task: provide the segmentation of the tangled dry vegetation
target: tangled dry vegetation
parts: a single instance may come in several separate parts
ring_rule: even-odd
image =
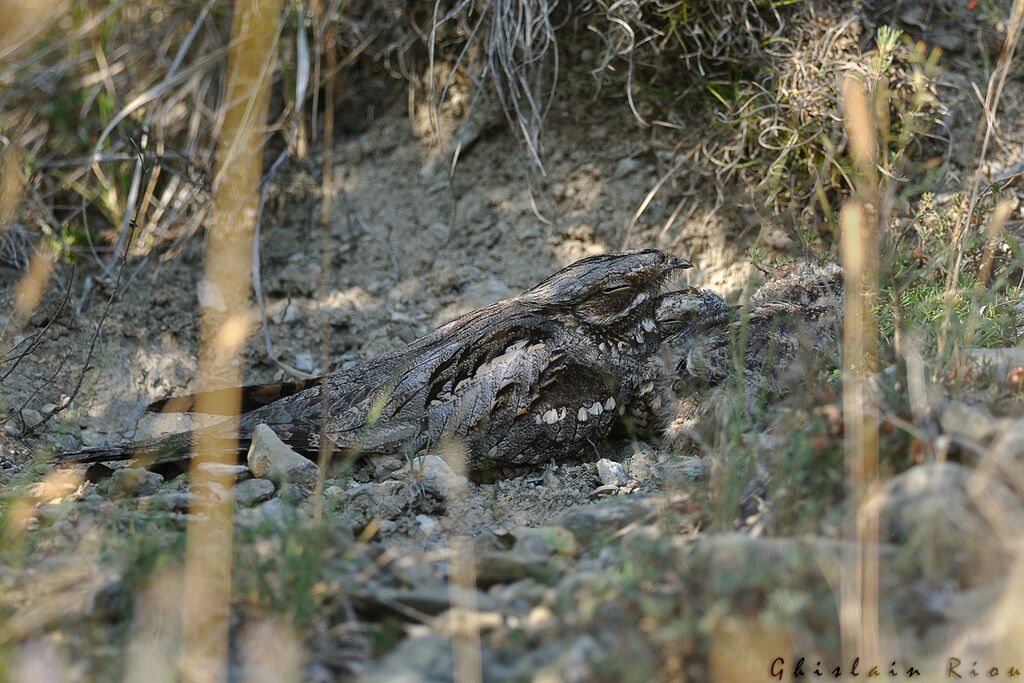
[[[781,396],[743,391],[743,332],[735,343],[738,369],[688,433],[682,453],[636,442],[602,463],[562,466],[488,486],[470,485],[435,461],[386,460],[328,476],[315,489],[242,474],[228,580],[232,672],[321,681],[361,672],[371,681],[412,674],[428,679],[758,680],[793,675],[799,656],[846,673],[854,656],[887,671],[890,659],[938,678],[953,658],[1024,669],[1019,641],[1020,551],[1024,377],[1020,195],[1021,79],[1013,70],[1024,2],[825,3],[813,0],[396,2],[338,1],[325,4],[287,3],[279,20],[258,223],[320,205],[332,171],[361,160],[332,157],[338,140],[356,141],[365,157],[394,154],[399,142],[371,139],[376,116],[407,98],[409,125],[434,141],[422,174],[452,194],[448,241],[456,232],[456,182],[472,147],[509,134],[524,171],[514,180],[532,217],[568,216],[584,194],[554,171],[551,113],[601,112],[606,139],[629,136],[642,151],[605,177],[610,188],[649,158],[650,178],[621,221],[601,235],[603,247],[654,246],[680,251],[704,239],[731,247],[714,254],[768,273],[779,261],[841,259],[848,272],[845,343],[802,367],[797,387]],[[0,334],[0,482],[0,677],[139,679],[196,664],[180,662],[186,524],[196,492],[187,482],[129,467],[102,481],[51,471],[31,457],[71,443],[55,417],[75,399],[98,340],[148,263],[183,259],[209,217],[233,9],[227,0],[188,3],[60,1],[27,8],[0,38],[0,258],[14,285],[3,291],[14,307]],[[349,207],[344,213],[395,265],[380,325],[426,319],[394,304],[408,291],[389,243]],[[340,296],[309,253],[301,253],[295,293]],[[589,226],[554,227],[537,244],[598,242]],[[62,333],[89,352],[48,363],[36,356]],[[455,276],[432,262],[422,281],[445,293]],[[81,331],[74,322],[98,291],[105,304]],[[462,225],[477,258],[493,244]],[[161,294],[168,309],[192,310],[189,297]],[[272,315],[288,323],[291,290]],[[729,286],[748,296],[757,273]],[[896,638],[899,652],[879,647],[879,633]],[[298,241],[318,243],[317,232],[305,225]],[[443,192],[416,200],[449,205]]]

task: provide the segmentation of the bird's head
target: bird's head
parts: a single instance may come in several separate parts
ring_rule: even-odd
[[[587,257],[568,266],[545,280],[522,296],[523,300],[559,313],[568,313],[577,324],[595,328],[610,326],[639,315],[648,316],[652,313],[655,301],[664,282],[673,271],[693,267],[690,262],[655,249],[648,249]]]

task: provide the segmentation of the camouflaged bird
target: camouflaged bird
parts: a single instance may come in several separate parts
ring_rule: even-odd
[[[660,338],[654,315],[656,300],[669,274],[692,265],[655,249],[587,257],[565,268],[523,294],[468,313],[405,346],[355,368],[311,381],[243,387],[243,412],[239,421],[239,452],[244,454],[255,427],[266,423],[286,444],[314,459],[319,450],[322,416],[324,435],[338,450],[363,453],[415,453],[451,436],[467,441],[466,471],[477,478],[527,466],[583,458],[654,388],[650,357],[659,350]],[[187,458],[194,441],[193,431],[147,442],[84,450],[57,456],[58,463],[87,463],[139,457],[157,463]],[[159,400],[150,409],[192,411],[198,395]]]
[[[844,286],[843,273],[837,264],[802,264],[784,267],[754,292],[748,311],[728,305],[721,296],[709,290],[687,290],[667,293],[658,298],[655,316],[662,338],[662,361],[667,373],[661,394],[676,404],[666,408],[663,429],[666,442],[676,443],[683,439],[699,420],[711,411],[727,409],[729,392],[735,393],[737,372],[738,361],[742,361],[742,391],[748,408],[765,396],[777,396],[798,382],[838,349],[842,323]]]

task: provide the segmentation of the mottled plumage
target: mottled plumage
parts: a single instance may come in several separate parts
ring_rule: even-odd
[[[584,457],[627,411],[649,393],[650,357],[658,352],[660,337],[654,318],[655,303],[668,273],[691,264],[654,249],[588,257],[563,269],[524,294],[475,310],[404,346],[356,368],[308,382],[243,388],[243,413],[239,425],[241,452],[257,424],[266,424],[293,448],[314,458],[319,448],[323,407],[325,435],[337,450],[365,453],[403,453],[420,451],[450,436],[467,441],[466,470],[485,477],[488,472]],[[94,462],[146,455],[161,460],[186,457],[193,437],[188,433],[150,442],[79,451],[58,456],[61,462]],[[158,401],[154,408],[191,410],[195,396]]]
[[[806,374],[822,366],[827,354],[836,350],[841,336],[843,305],[843,272],[836,264],[798,264],[787,268],[772,277],[753,293],[749,309],[730,306],[717,294],[709,290],[688,290],[664,294],[657,300],[656,319],[663,338],[662,350],[671,400],[675,400],[675,407],[666,411],[664,429],[667,440],[673,442],[683,438],[698,420],[711,411],[725,408],[738,386],[747,405],[755,403],[764,395],[775,396],[798,384]]]

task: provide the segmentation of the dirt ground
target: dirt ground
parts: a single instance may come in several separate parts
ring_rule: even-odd
[[[700,681],[750,634],[764,636],[752,655],[762,679],[774,647],[832,653],[835,616],[806,585],[827,588],[831,576],[805,575],[778,557],[838,557],[840,540],[757,539],[755,513],[738,534],[701,534],[709,514],[693,504],[692,486],[709,467],[692,453],[671,459],[647,444],[621,444],[614,456],[623,463],[629,483],[608,488],[594,463],[555,467],[453,493],[442,478],[419,484],[400,458],[376,459],[349,478],[329,479],[325,494],[334,547],[318,560],[336,570],[323,577],[317,611],[292,632],[258,610],[261,600],[244,593],[233,626],[241,670],[262,660],[243,644],[259,641],[259,628],[283,628],[296,655],[298,679],[319,681],[359,674],[374,680],[445,680],[451,676],[458,625],[447,622],[452,549],[465,540],[477,551],[477,605],[485,678],[526,680],[545,670],[564,680],[614,679],[622,671],[604,661],[609,653],[634,655],[653,671],[672,671],[665,658],[680,656],[679,673]],[[460,314],[521,292],[577,258],[630,246],[658,247],[692,260],[685,284],[711,287],[734,299],[756,272],[746,251],[757,244],[780,256],[789,244],[736,199],[714,210],[714,183],[697,167],[664,184],[626,235],[634,215],[669,167],[625,102],[559,99],[544,128],[546,177],[540,177],[501,118],[492,120],[461,150],[454,178],[448,182],[446,152],[432,143],[426,108],[419,100],[411,117],[404,87],[396,84],[384,102],[361,112],[355,130],[337,139],[327,298],[320,299],[319,186],[304,169],[285,165],[269,196],[261,231],[261,272],[272,346],[283,362],[313,375],[345,369],[407,343]],[[151,520],[149,506],[168,505],[171,530],[186,516],[170,499],[185,483],[157,481],[145,495],[112,496],[108,484],[85,482],[43,504],[36,516],[52,540],[32,547],[18,571],[0,580],[5,595],[36,586],[1,612],[15,668],[55,652],[54,662],[31,671],[102,681],[105,671],[134,671],[130,652],[175,641],[139,639],[146,596],[128,600],[124,545],[105,546],[94,535]],[[136,439],[184,429],[188,418],[143,413],[148,401],[194,389],[203,240],[200,234],[170,251],[133,259],[96,343],[81,389],[70,407],[40,432],[26,437],[20,419],[9,420],[0,434],[0,488],[13,490],[31,476],[33,454]],[[113,285],[86,263],[76,271],[61,263],[40,306],[19,334],[29,335],[57,313],[40,345],[3,380],[0,409],[42,412],[72,391]],[[669,635],[619,631],[654,608],[639,598],[626,600],[627,613],[603,612],[603,573],[623,578],[635,553],[655,565],[690,566],[693,575],[677,576],[672,595],[699,594],[690,610],[737,616],[716,621],[720,647],[709,649],[699,635],[682,636],[690,652],[665,653],[655,644]],[[957,142],[950,173],[933,189],[947,192],[965,170],[955,160],[975,136],[977,103],[965,95],[967,74],[951,57],[949,133]],[[987,171],[995,179],[1018,169],[1024,130],[1019,78],[1007,84],[998,137]],[[925,633],[909,654],[949,643],[960,621],[951,617],[934,633],[934,613],[961,614],[947,602],[926,608],[898,631]],[[253,546],[254,562],[271,569],[285,538],[253,523],[257,515],[279,514],[261,504],[239,511],[239,522],[269,546]],[[289,378],[268,356],[258,326],[245,353],[245,378],[250,384]],[[778,569],[745,594],[706,577],[743,575],[753,556]],[[753,618],[744,597],[757,594],[787,626],[778,630]],[[19,274],[7,271],[0,285],[0,310],[12,310]],[[310,506],[301,493],[280,489],[275,496],[303,514]],[[657,528],[666,533],[660,555],[642,541]],[[320,329],[328,321],[329,364],[321,368]],[[974,588],[956,597],[974,605],[984,597]],[[668,222],[685,191],[690,197],[674,221]],[[589,596],[590,602],[570,608],[572,596]],[[280,575],[259,591],[274,595]],[[84,562],[88,549],[106,548]],[[89,632],[98,619],[108,629]],[[57,312],[67,288],[70,301]]]

